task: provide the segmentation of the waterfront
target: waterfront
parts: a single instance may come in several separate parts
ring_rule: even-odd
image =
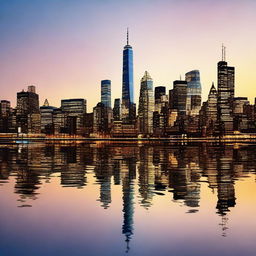
[[[2,256],[17,255],[159,255],[239,255],[251,256],[256,254],[255,236],[256,232],[256,161],[256,145],[214,145],[207,143],[182,145],[162,143],[108,143],[104,142],[88,143],[79,144],[71,143],[64,144],[42,143],[0,145],[0,221],[1,225],[0,236],[0,251]]]

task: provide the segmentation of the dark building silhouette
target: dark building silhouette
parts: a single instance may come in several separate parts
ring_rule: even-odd
[[[20,92],[17,93],[17,105],[16,120],[18,128],[18,131],[24,133],[40,133],[41,131],[41,122],[40,117],[39,102],[39,98],[38,94],[36,94],[35,86],[28,86],[28,91],[24,91]]]
[[[95,133],[102,134],[106,134],[110,133],[112,120],[113,118],[113,114],[112,109],[111,109],[107,107],[102,103],[98,103],[96,107],[93,108],[93,132]]]
[[[64,122],[65,128],[67,133],[71,135],[83,135],[84,133],[84,119],[86,111],[86,100],[84,99],[63,99],[65,100],[61,100],[61,110],[64,115]]]
[[[179,80],[177,80],[173,82],[173,86],[172,101],[172,107],[173,109],[177,109],[179,114],[183,116],[186,115],[187,96],[187,81]]]
[[[121,106],[120,99],[118,98],[114,100],[113,116],[113,120],[116,121],[120,121],[120,116],[121,112],[120,114],[121,108]]]
[[[217,70],[218,78],[218,117],[219,133],[222,134],[228,134],[233,133],[233,107],[235,80],[235,68],[227,65],[227,63],[225,60],[225,48],[223,48],[223,54],[222,61],[218,62]]]

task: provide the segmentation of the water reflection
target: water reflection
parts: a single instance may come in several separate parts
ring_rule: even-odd
[[[187,213],[196,214],[200,208],[200,201],[201,185],[207,181],[209,192],[217,194],[216,213],[221,216],[220,224],[223,236],[227,235],[228,212],[236,206],[235,181],[256,172],[256,147],[252,145],[246,146],[236,146],[232,145],[218,146],[204,144],[180,146],[175,145],[147,144],[143,145],[131,144],[114,144],[100,143],[98,144],[52,144],[2,145],[0,149],[0,187],[4,185],[12,175],[15,179],[14,190],[19,196],[17,207],[33,207],[33,200],[40,200],[40,189],[44,182],[50,182],[53,174],[59,175],[59,183],[64,187],[75,187],[83,190],[88,183],[87,176],[88,172],[93,172],[96,181],[95,185],[99,185],[99,196],[98,200],[104,209],[108,209],[112,203],[111,192],[112,187],[121,185],[123,218],[122,233],[125,237],[127,253],[129,250],[129,244],[135,231],[134,215],[136,210],[135,206],[137,199],[140,206],[148,210],[154,203],[154,198],[165,196],[187,207]]]

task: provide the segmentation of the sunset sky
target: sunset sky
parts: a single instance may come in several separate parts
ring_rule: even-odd
[[[84,0],[0,0],[0,73],[1,99],[11,100],[12,106],[16,107],[16,93],[31,84],[36,85],[40,98],[41,105],[46,97],[50,104],[59,107],[61,99],[70,98],[86,98],[89,112],[100,100],[100,81],[109,78],[112,82],[112,100],[121,96],[122,70],[122,51],[126,41],[126,27],[130,28],[130,42],[134,51],[134,66],[135,98],[137,103],[141,78],[146,69],[154,79],[154,86],[165,85],[169,91],[172,87],[173,80],[179,79],[180,75],[184,78],[185,73],[194,69],[200,69],[203,92],[203,99],[206,99],[212,81],[216,82],[216,66],[221,57],[221,43],[225,44],[227,48],[227,62],[236,68],[236,85],[235,92],[236,96],[247,96],[253,102],[256,92],[254,88],[256,84],[256,38],[255,34],[256,20],[256,0],[131,0],[127,1],[101,0],[88,1]]]

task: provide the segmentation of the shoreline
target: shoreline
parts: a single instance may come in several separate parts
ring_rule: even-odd
[[[157,138],[159,137],[141,138],[118,137],[116,138],[86,137],[82,137],[74,136],[75,137],[67,136],[60,137],[32,136],[28,135],[18,136],[10,136],[6,135],[4,136],[0,134],[0,143],[8,142],[17,143],[43,142],[139,142],[137,143],[144,142],[155,142],[178,143],[186,143],[201,142],[212,143],[210,142],[217,143],[231,143],[256,142],[256,134],[251,135],[247,134],[237,135],[228,135],[221,137],[188,137],[184,138],[180,137],[165,137]]]

